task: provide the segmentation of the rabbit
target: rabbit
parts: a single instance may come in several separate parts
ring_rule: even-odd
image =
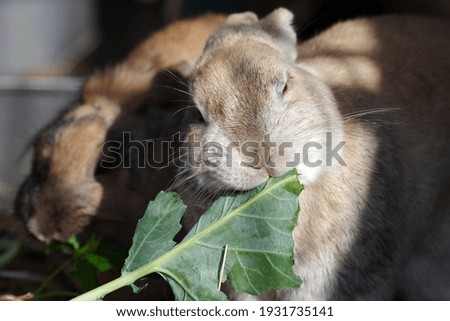
[[[305,187],[298,200],[301,208],[298,223],[293,232],[295,264],[293,270],[304,281],[299,288],[271,291],[259,297],[230,291],[229,297],[238,300],[341,300],[450,299],[450,210],[449,201],[450,173],[448,163],[450,147],[450,22],[443,19],[404,15],[388,15],[340,22],[309,40],[298,44],[292,23],[293,15],[288,9],[279,8],[260,20],[252,11],[230,15],[216,32],[210,36],[189,77],[189,90],[197,110],[189,110],[185,119],[186,132],[184,162],[178,173],[178,189],[191,210],[187,224],[192,226],[205,206],[217,195],[249,190],[293,168],[297,168],[300,183]]]

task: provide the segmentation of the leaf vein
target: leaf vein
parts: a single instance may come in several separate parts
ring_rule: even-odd
[[[236,252],[235,254],[237,259],[239,263],[242,267],[245,267],[245,269],[243,269],[245,276],[247,279],[249,285],[251,286],[255,293],[258,293],[257,289],[255,288],[250,280],[250,278],[247,272],[246,273],[247,268],[242,263],[242,262],[239,257],[238,253]]]
[[[267,261],[271,264],[272,267],[276,270],[282,275],[288,279],[294,282],[295,282],[297,281],[290,276],[284,273],[285,272],[281,270],[271,261],[270,257],[268,257],[266,256]]]

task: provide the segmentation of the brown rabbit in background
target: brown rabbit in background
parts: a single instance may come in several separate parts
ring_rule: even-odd
[[[131,132],[133,141],[151,139],[168,139],[178,130],[182,113],[177,112],[182,105],[179,100],[185,98],[177,78],[187,73],[186,65],[193,64],[201,53],[207,38],[224,19],[221,15],[210,14],[193,19],[176,22],[157,32],[135,49],[124,62],[91,76],[85,85],[81,94],[80,104],[67,110],[38,134],[34,142],[34,156],[31,174],[22,185],[16,199],[16,213],[25,221],[27,229],[42,242],[63,241],[80,232],[89,224],[103,238],[112,239],[122,244],[130,244],[137,219],[141,217],[149,201],[161,190],[166,188],[175,173],[173,168],[141,168],[105,170],[97,165],[105,158],[101,149],[106,140],[123,141],[122,132]],[[129,157],[127,149],[121,157]],[[126,149],[131,146],[122,146]]]
[[[449,202],[450,172],[448,164],[450,143],[450,22],[443,19],[396,15],[357,19],[339,23],[297,47],[296,35],[291,25],[293,16],[287,9],[279,9],[260,20],[251,11],[230,16],[219,30],[211,36],[190,77],[190,90],[201,118],[189,124],[187,166],[181,169],[180,190],[188,204],[194,199],[192,191],[206,194],[249,189],[261,184],[271,176],[279,175],[295,167],[305,188],[299,198],[301,210],[297,227],[293,233],[295,244],[295,271],[303,280],[301,287],[267,294],[261,298],[282,300],[405,299],[450,299],[450,206]],[[268,134],[274,147],[268,152],[263,147]],[[230,294],[234,299],[256,299],[244,294]],[[252,150],[244,150],[246,142],[257,142]],[[208,143],[216,144],[216,151],[204,147]],[[299,162],[293,163],[296,153],[302,157]],[[201,144],[197,149],[192,141]],[[227,148],[237,143],[238,148]]]

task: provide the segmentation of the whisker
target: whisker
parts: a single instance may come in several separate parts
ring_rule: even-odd
[[[177,76],[177,75],[167,68],[164,68],[162,71],[173,78],[176,81],[180,84],[186,87],[188,87],[188,85],[184,80]]]
[[[163,85],[156,85],[160,87],[174,90],[187,95],[191,97],[195,97],[194,96],[193,94],[189,92],[175,87]]]
[[[176,111],[171,115],[170,119],[174,117],[177,113],[178,115],[178,113],[191,108],[196,108],[196,106],[194,105],[190,105],[192,106],[186,106],[182,108],[181,108]]]
[[[327,14],[331,11],[331,8],[325,11],[316,18],[314,19],[299,31],[297,34],[300,35],[308,28],[321,19]]]
[[[390,108],[386,107],[384,108],[375,108],[352,112],[347,114],[343,116],[344,121],[345,121],[373,114],[386,113],[395,112],[401,110],[400,108]]]

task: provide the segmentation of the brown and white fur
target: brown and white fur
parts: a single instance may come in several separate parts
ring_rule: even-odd
[[[82,91],[79,104],[67,109],[37,135],[33,143],[34,150],[32,170],[29,176],[22,185],[16,199],[16,214],[22,218],[31,234],[43,242],[62,241],[84,230],[89,224],[96,234],[124,245],[129,244],[137,221],[142,216],[148,202],[161,190],[167,187],[175,173],[173,168],[158,169],[152,168],[136,169],[124,169],[104,170],[97,165],[103,160],[102,147],[106,140],[122,140],[122,132],[132,132],[132,140],[167,139],[179,130],[179,121],[181,117],[179,100],[186,98],[180,93],[178,77],[184,76],[201,53],[207,38],[225,18],[221,15],[209,14],[194,18],[176,22],[155,33],[140,45],[121,63],[94,74],[87,81]],[[123,157],[129,157],[127,150]]]
[[[270,134],[274,143],[292,142],[291,156],[309,142],[319,142],[323,148],[317,149],[313,156],[323,161],[322,166],[311,167],[302,162],[296,166],[305,189],[299,199],[301,209],[298,224],[293,233],[295,244],[295,271],[303,280],[301,287],[268,294],[262,298],[285,300],[374,299],[450,299],[450,210],[448,194],[450,190],[450,173],[448,163],[450,151],[450,23],[444,20],[410,16],[383,16],[342,22],[297,47],[295,33],[291,25],[293,16],[288,10],[279,9],[262,19],[249,12],[230,16],[216,33],[211,36],[191,75],[190,88],[195,103],[202,118],[189,124],[189,133],[201,143],[214,142],[226,147],[232,142],[263,142],[265,135]],[[197,188],[199,192],[213,195],[221,192],[250,189],[262,183],[270,176],[282,174],[290,168],[286,163],[286,156],[273,152],[268,156],[275,167],[259,162],[248,165],[249,158],[237,149],[213,156],[209,150],[208,161],[218,161],[224,156],[232,160],[231,165],[208,166],[203,160],[205,151],[188,143],[190,166],[181,170],[180,181]],[[344,142],[341,153],[345,165],[335,161],[325,166],[326,132],[332,133],[333,145]],[[230,294],[234,299],[258,299],[244,294]],[[260,148],[253,151],[262,160],[268,160]],[[196,197],[185,196],[188,202]]]

